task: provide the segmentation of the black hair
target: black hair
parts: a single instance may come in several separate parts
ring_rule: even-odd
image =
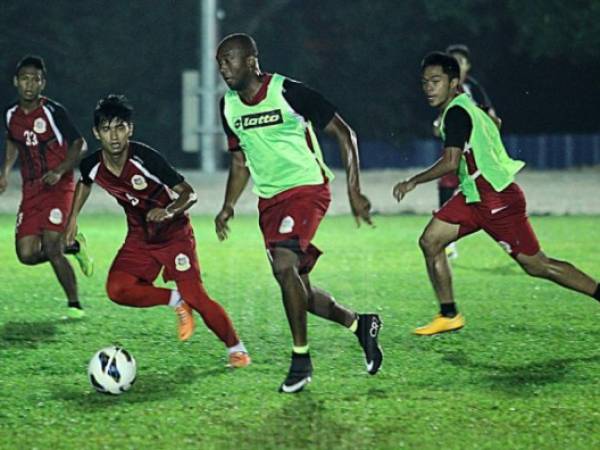
[[[46,70],[46,66],[43,58],[39,56],[35,55],[26,55],[18,62],[16,66],[14,75],[18,76],[19,71],[24,67],[33,67],[41,71],[44,79],[46,78],[47,71]]]
[[[227,43],[233,41],[239,45],[245,52],[247,56],[251,56],[258,57],[258,50],[257,45],[255,41],[250,35],[243,33],[235,33],[229,35],[222,39],[218,46],[220,48]]]
[[[446,53],[450,54],[454,53],[458,53],[462,55],[466,58],[470,60],[470,51],[467,45],[461,44],[452,44],[447,47],[446,52]]]
[[[436,51],[430,53],[425,56],[421,63],[421,71],[430,66],[441,66],[443,71],[449,78],[450,81],[455,78],[460,79],[460,69],[457,59],[447,53]]]
[[[99,100],[94,111],[94,127],[98,127],[100,123],[106,120],[110,123],[115,118],[121,119],[123,122],[132,123],[133,108],[126,97],[121,94],[110,94]]]

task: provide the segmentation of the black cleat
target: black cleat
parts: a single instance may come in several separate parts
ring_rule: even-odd
[[[287,377],[280,387],[278,392],[285,393],[296,393],[301,391],[304,387],[307,384],[311,381],[312,371],[312,365],[309,353],[303,354],[292,353],[291,365]]]
[[[371,375],[375,375],[381,366],[383,359],[383,353],[378,343],[378,335],[382,326],[382,322],[377,314],[360,314],[358,317],[358,327],[355,333],[364,352],[367,372]]]

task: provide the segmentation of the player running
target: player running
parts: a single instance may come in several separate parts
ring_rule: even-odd
[[[46,67],[43,59],[37,56],[25,56],[16,66],[13,82],[18,94],[18,101],[5,108],[3,116],[6,128],[6,144],[5,161],[0,173],[0,194],[6,190],[11,170],[18,156],[22,181],[22,197],[16,224],[16,251],[19,261],[26,265],[35,265],[46,262],[50,263],[68,299],[67,318],[82,318],[84,314],[78,295],[76,279],[72,266],[64,255],[69,252],[75,256],[84,274],[91,277],[93,270],[93,261],[87,254],[85,237],[80,233],[76,236],[71,246],[65,248],[62,238],[70,208],[75,186],[73,168],[86,148],[86,142],[72,122],[63,106],[41,94],[46,85]]]
[[[421,64],[423,89],[429,105],[441,111],[441,136],[444,143],[444,154],[433,166],[396,185],[393,190],[394,197],[399,201],[419,184],[434,180],[450,172],[458,170],[461,191],[436,212],[421,236],[419,243],[425,257],[428,274],[440,306],[440,312],[431,323],[415,330],[417,335],[430,335],[460,329],[465,325],[465,319],[457,310],[454,300],[451,275],[444,249],[449,243],[482,229],[504,248],[529,275],[547,279],[567,288],[586,294],[600,301],[600,288],[597,282],[569,263],[547,257],[542,251],[527,216],[525,197],[519,186],[513,182],[515,174],[524,166],[524,162],[511,159],[506,152],[496,123],[465,94],[458,91],[460,72],[457,60],[448,54],[435,52],[426,56]]]
[[[175,171],[157,151],[144,144],[130,140],[134,129],[132,118],[133,109],[123,95],[109,95],[99,101],[95,110],[93,133],[100,142],[101,149],[83,159],[80,165],[81,178],[77,185],[66,231],[67,243],[74,238],[77,227],[77,218],[91,191],[92,183],[97,183],[118,201],[125,211],[128,225],[127,236],[110,269],[106,286],[109,298],[119,304],[134,307],[148,307],[167,304],[176,310],[179,321],[179,339],[188,340],[192,335],[195,327],[192,309],[198,312],[206,324],[227,347],[230,366],[241,368],[250,364],[250,358],[244,345],[240,340],[225,310],[207,294],[201,281],[199,264],[196,254],[194,233],[186,210],[196,202],[196,195],[191,187],[179,173]],[[158,288],[152,284],[164,267],[163,279],[175,281],[177,289]]]
[[[369,200],[361,193],[356,135],[337,113],[335,107],[320,94],[300,83],[280,75],[261,72],[258,62],[258,52],[255,41],[247,34],[235,34],[227,37],[218,45],[217,58],[220,73],[230,89],[221,101],[222,120],[232,157],[223,207],[215,219],[216,231],[220,240],[226,239],[229,232],[228,222],[234,215],[234,207],[251,176],[254,183],[254,191],[259,197],[259,222],[275,278],[280,286],[284,305],[293,340],[293,348],[289,372],[279,390],[286,393],[300,392],[311,381],[312,369],[307,336],[307,311],[347,327],[356,334],[365,354],[368,374],[376,374],[382,363],[383,356],[377,341],[381,320],[376,314],[357,314],[336,302],[332,295],[310,284],[309,275],[321,253],[311,242],[330,203],[329,181],[334,177],[324,162],[313,125],[321,129],[337,139],[347,171],[347,182],[351,208],[358,224],[362,221],[371,224]]]

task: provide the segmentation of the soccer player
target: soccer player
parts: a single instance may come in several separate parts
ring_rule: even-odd
[[[224,309],[208,296],[201,281],[199,264],[196,254],[194,233],[186,210],[196,202],[196,193],[178,172],[174,170],[158,152],[147,145],[131,140],[134,128],[132,117],[133,109],[123,95],[109,95],[99,101],[95,109],[93,133],[100,143],[101,149],[83,159],[80,165],[81,178],[77,184],[71,214],[67,221],[66,242],[73,240],[77,226],[77,218],[90,193],[94,182],[106,190],[125,210],[128,226],[127,236],[110,269],[106,286],[109,298],[116,303],[133,307],[148,307],[167,304],[175,309],[179,322],[179,338],[184,341],[191,337],[195,327],[192,309],[198,312],[206,324],[227,347],[230,366],[240,368],[250,364],[250,358]],[[164,267],[163,279],[175,281],[177,289],[158,288],[152,284]]]
[[[490,115],[498,124],[500,123],[490,99],[482,85],[469,74],[472,67],[469,48],[463,44],[453,44],[447,47],[446,52],[457,59],[460,69],[460,90],[468,95],[476,104]],[[459,186],[459,179],[455,173],[449,173],[439,178],[438,183],[438,199],[440,208],[453,196]],[[455,242],[451,242],[445,249],[449,259],[456,259],[458,256],[458,250]],[[439,129],[440,117],[434,122],[434,136],[440,137]]]
[[[567,288],[586,294],[600,301],[600,288],[597,282],[571,264],[548,257],[541,249],[527,216],[525,197],[519,186],[513,182],[515,174],[524,166],[524,162],[511,159],[505,149],[496,123],[465,94],[459,92],[460,70],[456,59],[446,53],[434,52],[425,57],[421,64],[422,86],[429,105],[440,110],[441,116],[441,135],[445,148],[443,156],[431,167],[395,185],[393,195],[399,201],[419,184],[434,180],[450,172],[458,170],[461,191],[436,212],[418,241],[425,257],[428,274],[440,306],[440,312],[431,323],[415,330],[417,335],[432,335],[462,328],[466,321],[458,311],[454,299],[451,274],[444,249],[447,244],[482,229],[503,247],[529,275],[547,279]]]
[[[46,262],[50,263],[66,295],[68,301],[67,318],[80,318],[85,315],[78,297],[76,276],[64,253],[74,254],[84,274],[90,277],[93,271],[93,262],[87,253],[83,235],[79,234],[71,246],[65,249],[62,237],[74,190],[73,168],[86,148],[86,142],[70,119],[64,107],[58,103],[41,95],[46,85],[46,67],[43,58],[29,55],[18,61],[13,79],[19,100],[7,107],[4,112],[6,131],[6,148],[4,164],[0,171],[0,194],[6,190],[11,170],[18,156],[22,181],[22,197],[16,224],[16,251],[19,261],[26,265],[35,265]]]
[[[280,392],[291,393],[301,391],[311,379],[312,369],[307,336],[307,311],[345,326],[355,333],[364,352],[368,374],[375,375],[381,365],[383,356],[377,340],[381,324],[380,318],[374,314],[357,314],[336,302],[332,295],[310,284],[309,275],[321,253],[311,242],[330,202],[329,182],[334,176],[325,164],[313,127],[321,129],[336,139],[340,147],[347,174],[347,185],[351,208],[358,225],[363,221],[371,225],[369,200],[361,193],[356,135],[337,113],[335,107],[320,94],[303,84],[280,75],[261,72],[258,62],[258,52],[255,41],[247,34],[235,34],[225,37],[218,46],[217,61],[221,75],[230,89],[220,102],[223,125],[232,155],[223,207],[214,220],[219,240],[227,239],[229,231],[228,221],[234,216],[234,206],[251,176],[254,184],[254,191],[259,197],[259,223],[275,278],[281,289],[284,306],[293,339],[293,348],[289,373],[280,387]]]

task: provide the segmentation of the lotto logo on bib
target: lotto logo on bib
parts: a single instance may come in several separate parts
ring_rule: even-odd
[[[46,132],[47,130],[47,126],[46,121],[42,118],[40,117],[34,120],[33,129],[37,134],[42,134]]]
[[[177,271],[183,272],[189,270],[191,266],[189,257],[183,253],[179,253],[175,258],[175,267]]]
[[[282,111],[278,109],[270,111],[241,116],[241,117],[235,120],[234,125],[235,128],[241,128],[245,130],[255,128],[269,126],[283,123]]]
[[[63,214],[61,210],[57,208],[55,208],[50,211],[49,218],[49,220],[52,224],[57,225],[61,224],[63,219]]]
[[[291,233],[293,229],[295,224],[294,219],[290,216],[286,216],[281,222],[278,230],[280,234],[284,234]]]

